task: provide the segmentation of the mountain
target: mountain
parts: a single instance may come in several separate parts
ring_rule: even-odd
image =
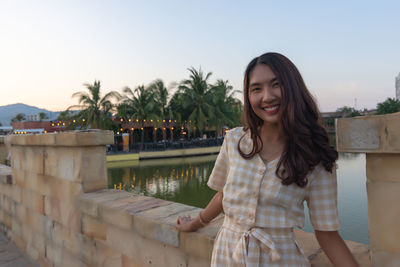
[[[39,113],[42,112],[46,113],[50,120],[55,120],[59,114],[61,112],[56,112],[45,110],[47,109],[42,109],[32,106],[20,103],[16,103],[18,104],[4,105],[6,106],[0,106],[0,122],[1,122],[3,126],[11,126],[10,122],[11,120],[15,115],[19,113],[23,113],[26,115],[34,115]]]

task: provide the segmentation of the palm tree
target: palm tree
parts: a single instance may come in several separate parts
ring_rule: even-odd
[[[159,119],[162,119],[171,118],[171,113],[168,107],[168,90],[161,79],[157,79],[151,83],[148,87],[148,89],[152,95],[154,100],[156,114],[158,115]]]
[[[132,89],[126,86],[123,90],[124,95],[122,96],[122,100],[121,104],[117,108],[119,115],[126,118],[131,118],[140,119],[143,128],[144,124],[143,119],[153,119],[157,117],[154,111],[155,104],[154,97],[152,91],[142,85],[137,87],[132,91]],[[143,145],[144,139],[144,129],[141,132],[141,150]]]
[[[74,105],[69,107],[68,110],[72,108],[78,108],[82,110],[77,116],[83,121],[84,121],[83,125],[87,125],[92,128],[99,129],[111,129],[112,123],[111,112],[114,107],[113,103],[111,101],[112,98],[119,100],[120,96],[118,92],[112,91],[108,93],[103,97],[101,97],[100,88],[100,81],[95,80],[93,84],[84,84],[89,92],[85,92],[81,91],[73,94],[72,97],[77,97],[80,105]]]
[[[234,90],[227,80],[217,80],[216,84],[209,90],[213,96],[213,103],[215,108],[213,117],[211,123],[216,127],[217,135],[219,137],[223,125],[227,125],[230,127],[236,126],[240,124],[241,108],[241,102],[233,96],[234,94],[239,93],[239,90]]]
[[[207,81],[212,74],[211,72],[204,75],[201,69],[197,70],[192,67],[188,69],[190,73],[190,78],[186,80],[182,81],[179,87],[178,93],[182,95],[182,99],[183,109],[187,109],[189,112],[187,119],[194,122],[194,124],[200,132],[201,137],[206,123],[209,118],[213,118],[214,114],[214,107],[212,101],[212,95],[210,91],[210,87]]]

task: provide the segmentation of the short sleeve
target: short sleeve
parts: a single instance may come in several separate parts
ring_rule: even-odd
[[[225,184],[226,179],[229,169],[228,145],[228,138],[229,132],[225,137],[219,153],[217,158],[213,169],[208,181],[207,185],[212,189],[218,191],[222,191],[223,188]]]
[[[340,225],[340,221],[337,208],[337,187],[336,166],[333,167],[332,173],[325,170],[322,166],[318,166],[314,171],[312,179],[311,178],[306,199],[309,210],[310,220],[315,230],[324,231],[335,231],[339,229]]]

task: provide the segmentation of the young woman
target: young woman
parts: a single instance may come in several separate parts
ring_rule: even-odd
[[[225,139],[208,182],[209,187],[218,191],[205,209],[193,220],[189,217],[178,217],[176,228],[182,231],[194,231],[204,226],[224,210],[225,216],[224,222],[215,240],[211,266],[309,266],[309,262],[295,239],[293,227],[304,227],[304,201],[307,202],[311,222],[315,230],[316,237],[323,250],[335,266],[358,266],[349,250],[337,232],[340,224],[337,209],[336,161],[339,154],[328,144],[328,136],[320,121],[319,111],[298,70],[290,60],[278,53],[266,53],[252,60],[245,71],[244,84],[244,109],[245,127],[234,128],[226,134]]]

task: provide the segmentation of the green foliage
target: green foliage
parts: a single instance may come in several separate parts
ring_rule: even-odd
[[[16,114],[11,120],[11,124],[13,122],[17,122],[24,121],[26,118],[24,113],[20,113]]]
[[[336,111],[337,116],[340,117],[344,118],[345,116],[346,118],[351,117],[362,116],[362,114],[357,110],[351,107],[345,106],[338,108]]]
[[[94,81],[94,84],[84,84],[89,92],[78,92],[73,94],[72,97],[77,97],[78,99],[79,105],[74,105],[69,107],[68,110],[72,108],[78,108],[82,110],[77,116],[78,119],[82,127],[85,127],[97,129],[112,129],[112,116],[111,111],[113,110],[114,106],[111,101],[112,97],[118,100],[122,97],[118,93],[113,91],[108,93],[103,97],[101,97],[100,88],[100,81]]]
[[[47,114],[45,112],[40,112],[39,115],[40,122],[41,121],[45,120],[49,118]]]
[[[392,98],[387,98],[385,101],[377,104],[377,114],[380,115],[393,113],[398,112],[400,111],[400,101],[396,99]]]

